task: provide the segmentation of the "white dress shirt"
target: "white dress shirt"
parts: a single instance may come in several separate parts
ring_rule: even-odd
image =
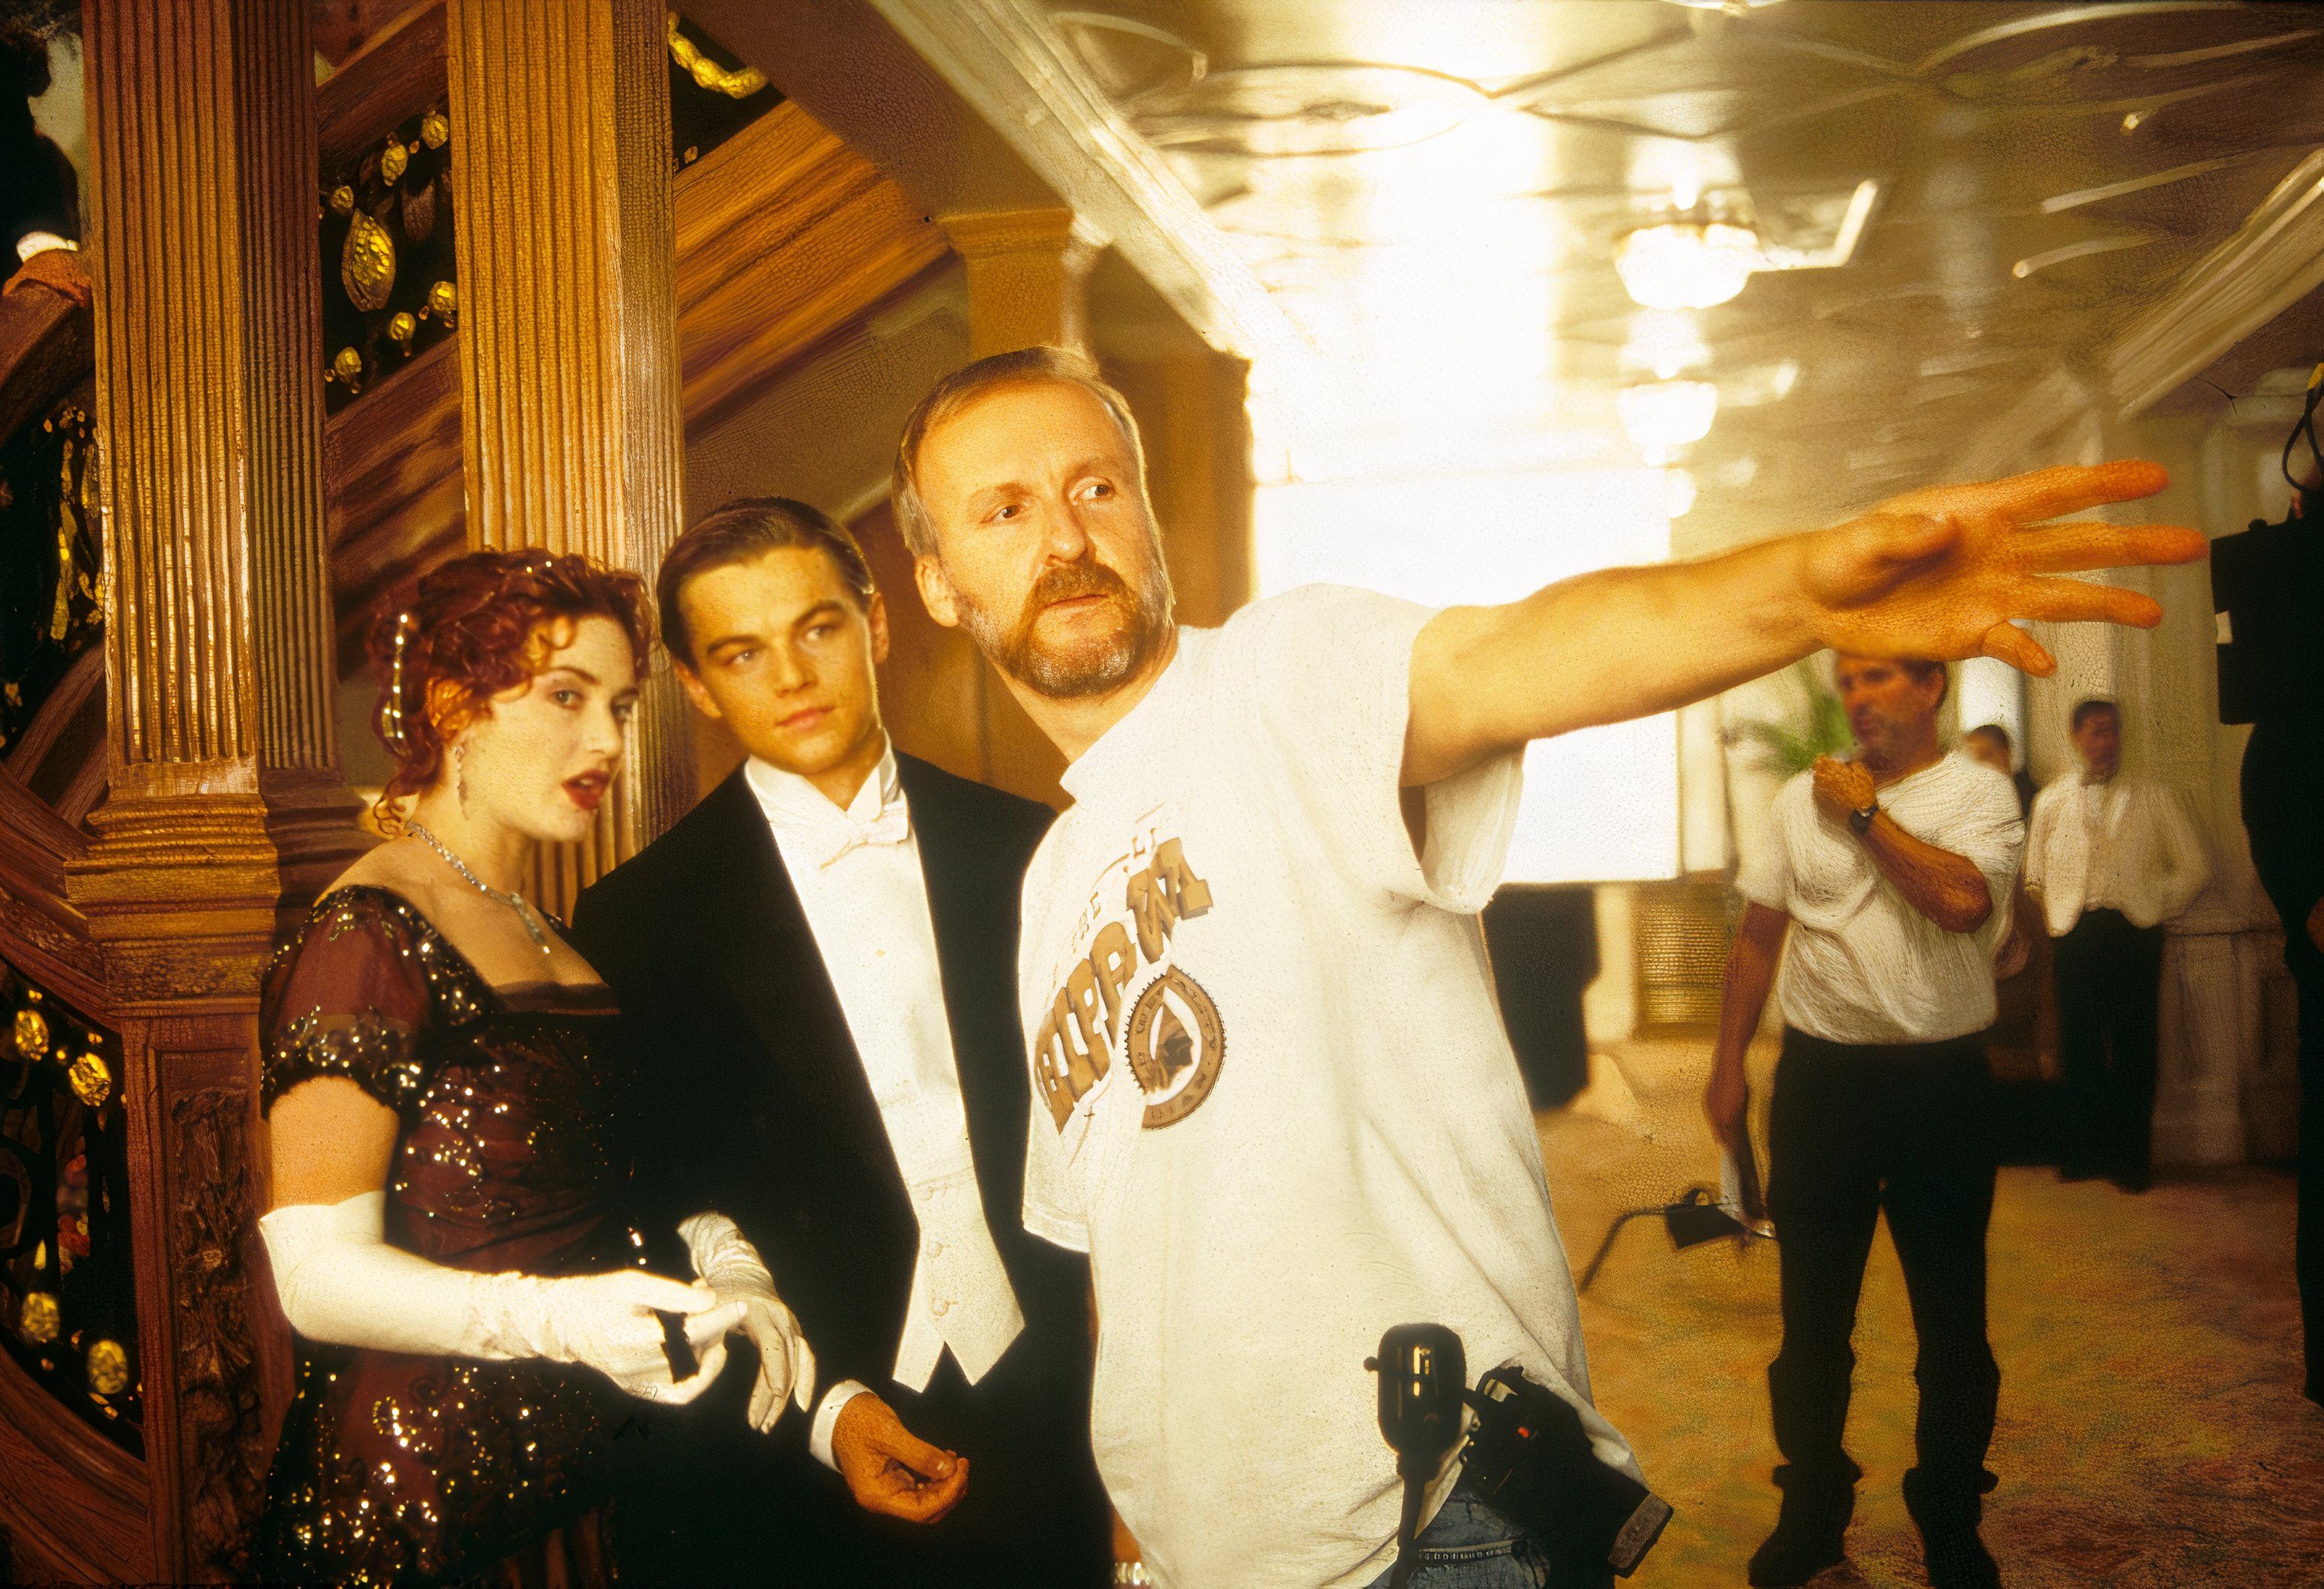
[[[2016,794],[2009,778],[1957,751],[1877,791],[1879,805],[1906,833],[1973,862],[1985,878],[1993,907],[1987,922],[1973,932],[1950,932],[1919,913],[1876,867],[1863,840],[1815,806],[1812,773],[1801,773],[1780,790],[1770,813],[1770,842],[1736,880],[1746,898],[1791,915],[1777,991],[1786,1024],[1828,1042],[1864,1045],[1933,1042],[1973,1033],[1991,1025],[1997,1013],[1991,957],[2008,927],[2009,900],[2024,839]]]
[[[807,780],[752,758],[744,775],[763,811],[840,1004],[918,1219],[922,1240],[893,1373],[898,1383],[924,1390],[948,1347],[971,1384],[988,1372],[1024,1327],[1023,1317],[985,1221],[974,1171],[920,859],[892,749],[844,811]],[[844,1403],[869,1387],[846,1380],[826,1391],[810,1429],[810,1449],[833,1466],[830,1436]]]
[[[2091,780],[2078,773],[2060,778],[2040,791],[2033,806],[2026,863],[2027,887],[2040,896],[2050,934],[2062,937],[2088,909],[2112,908],[2143,929],[2184,912],[2208,881],[2211,871],[2207,848],[2172,790],[2119,772],[2108,780]]]

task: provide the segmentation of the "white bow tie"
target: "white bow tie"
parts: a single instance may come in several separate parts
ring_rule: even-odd
[[[823,850],[816,864],[825,869],[855,849],[870,846],[900,844],[910,837],[908,809],[900,800],[889,804],[879,815],[866,823],[846,819],[818,826],[811,831],[811,840]]]

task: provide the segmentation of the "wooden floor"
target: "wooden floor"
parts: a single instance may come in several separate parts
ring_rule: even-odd
[[[2289,1174],[2264,1169],[2169,1175],[2142,1198],[2095,1182],[2064,1185],[2043,1168],[2004,1170],[1989,1241],[1991,1333],[2003,1379],[1986,1537],[2012,1586],[2103,1584],[2135,1589],[2324,1584],[2324,1412],[2298,1395],[2300,1335],[2291,1269],[2294,1193]],[[1663,1543],[1630,1583],[1644,1589],[1741,1584],[1744,1563],[1775,1518],[1765,1369],[1779,1341],[1775,1250],[1717,1245],[1674,1254],[1659,1223],[1639,1220],[1628,1228],[1582,1309],[1598,1401],[1634,1443],[1652,1483],[1678,1511]],[[1690,1182],[1716,1180],[1716,1164],[1696,1104],[1708,1057],[1703,1043],[1631,1042],[1599,1066],[1589,1093],[1540,1120],[1549,1177],[1569,1253],[1579,1272],[1621,1208],[1664,1202]],[[1818,1579],[1818,1589],[1926,1583],[1898,1483],[1912,1457],[1914,1342],[1901,1276],[1884,1230],[1873,1253],[1855,1345],[1858,1358],[1849,1450],[1866,1471],[1847,1565]],[[1755,1056],[1759,1099],[1772,1052]]]

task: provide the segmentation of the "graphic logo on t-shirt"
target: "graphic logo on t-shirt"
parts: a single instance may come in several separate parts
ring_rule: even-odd
[[[1174,1124],[1197,1108],[1214,1085],[1224,1054],[1223,1025],[1210,996],[1189,976],[1175,965],[1147,987],[1131,1012],[1126,1045],[1132,1071],[1148,1100],[1142,1127],[1152,1130]]]
[[[1062,1133],[1080,1101],[1111,1070],[1114,1043],[1125,1040],[1131,1071],[1148,1102],[1142,1123],[1147,1129],[1173,1125],[1196,1109],[1215,1084],[1225,1050],[1223,1024],[1214,1003],[1194,979],[1175,966],[1164,969],[1124,1012],[1124,994],[1141,969],[1160,966],[1179,922],[1206,914],[1213,905],[1212,889],[1187,864],[1178,838],[1156,844],[1148,865],[1127,877],[1119,918],[1107,919],[1093,937],[1088,953],[1070,965],[1033,1043],[1037,1082]]]

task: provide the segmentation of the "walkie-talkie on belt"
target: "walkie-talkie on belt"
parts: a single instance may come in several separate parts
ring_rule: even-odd
[[[1598,1458],[1576,1408],[1515,1367],[1496,1368],[1468,1391],[1463,1346],[1457,1333],[1437,1323],[1392,1326],[1366,1365],[1379,1374],[1379,1423],[1406,1484],[1392,1586],[1402,1589],[1416,1565],[1414,1540],[1425,1493],[1461,1437],[1462,1410],[1471,1407],[1477,1415],[1463,1456],[1463,1483],[1500,1515],[1526,1530],[1549,1557],[1552,1586],[1600,1583],[1608,1573],[1628,1577],[1659,1538],[1673,1510],[1636,1478]]]
[[[1391,1589],[1405,1589],[1416,1565],[1413,1544],[1427,1485],[1443,1468],[1444,1458],[1461,1440],[1466,1381],[1464,1351],[1460,1336],[1448,1327],[1435,1323],[1393,1326],[1382,1336],[1377,1356],[1365,1362],[1379,1376],[1379,1418],[1383,1435],[1397,1456],[1397,1470],[1404,1482],[1403,1509],[1397,1537],[1397,1556],[1390,1582]]]

